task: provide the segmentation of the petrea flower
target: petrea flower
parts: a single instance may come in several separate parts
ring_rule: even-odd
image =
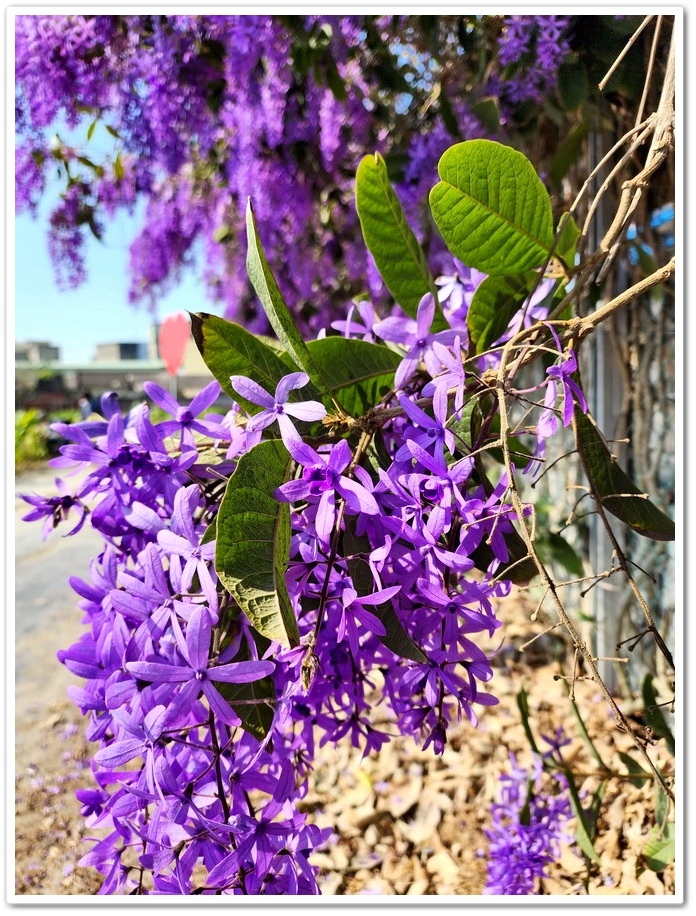
[[[126,668],[135,677],[141,680],[158,683],[178,683],[185,684],[167,710],[167,722],[173,722],[181,713],[185,713],[202,692],[218,718],[231,726],[239,725],[240,721],[233,709],[214,687],[211,681],[220,681],[230,683],[246,683],[256,681],[272,673],[276,667],[272,661],[244,661],[209,667],[209,654],[212,628],[208,610],[201,607],[193,612],[187,625],[185,638],[175,618],[172,622],[178,647],[184,659],[184,664],[177,665],[154,661],[139,661],[126,663]]]
[[[492,806],[493,824],[484,831],[489,841],[488,860],[488,874],[484,894],[515,895],[532,895],[538,893],[538,880],[546,877],[546,868],[560,857],[560,842],[571,842],[571,837],[564,831],[565,824],[572,816],[567,780],[562,773],[554,774],[551,786],[544,784],[541,759],[536,755],[531,772],[518,766],[515,755],[510,754],[511,774],[501,775],[501,800]]]
[[[169,392],[154,382],[144,382],[143,389],[155,404],[170,414],[174,418],[156,424],[156,429],[165,438],[180,433],[180,449],[192,449],[196,447],[193,430],[217,440],[225,440],[229,438],[229,434],[222,423],[222,416],[211,415],[204,419],[195,419],[204,411],[213,405],[222,390],[220,385],[215,379],[199,392],[187,407],[180,405]]]
[[[60,495],[51,497],[46,497],[35,495],[20,494],[21,499],[35,507],[21,518],[25,521],[34,521],[45,517],[44,524],[42,528],[42,539],[45,540],[53,529],[57,527],[60,522],[67,519],[72,508],[79,514],[76,523],[66,536],[75,534],[81,530],[87,517],[88,510],[78,497],[73,496],[70,490],[61,478],[55,478],[55,483]]]
[[[342,640],[347,637],[352,654],[357,658],[359,651],[359,643],[360,631],[357,625],[358,620],[367,629],[378,636],[386,636],[386,628],[380,619],[373,613],[367,610],[365,606],[377,606],[387,602],[401,590],[400,585],[390,587],[361,597],[352,586],[346,585],[343,590],[339,605],[338,621],[336,632],[337,640]]]
[[[438,341],[433,342],[433,355],[438,359],[445,371],[439,374],[424,386],[422,393],[425,397],[431,396],[440,389],[448,393],[454,388],[454,402],[455,414],[458,418],[464,402],[465,375],[461,347],[461,338],[458,333],[454,342],[454,353]]]
[[[155,760],[163,748],[159,742],[164,730],[166,709],[163,705],[157,705],[147,713],[141,724],[137,717],[120,710],[114,711],[114,719],[130,737],[117,740],[98,751],[95,755],[95,762],[102,766],[110,767],[121,766],[137,756],[142,756],[145,761],[142,786],[152,792],[157,791],[157,782],[155,778]]]
[[[321,420],[326,414],[326,410],[322,404],[316,401],[288,402],[290,391],[307,386],[310,377],[304,372],[296,372],[283,377],[278,384],[273,396],[251,379],[244,376],[231,376],[230,381],[232,386],[239,395],[247,400],[264,408],[261,412],[253,416],[247,423],[247,430],[251,432],[262,430],[277,420],[282,438],[287,448],[290,441],[300,441],[300,436],[288,415],[307,422]]]
[[[547,392],[553,391],[553,404],[557,400],[559,387],[560,387],[563,400],[562,414],[564,428],[570,424],[572,417],[575,398],[583,412],[587,412],[588,406],[582,390],[571,376],[577,371],[577,359],[573,350],[568,350],[565,358],[557,365],[548,367],[547,372],[549,379]]]
[[[432,334],[430,330],[435,313],[435,301],[432,294],[428,293],[421,298],[418,308],[416,320],[392,316],[374,325],[373,331],[380,338],[409,347],[395,373],[394,386],[401,390],[417,371],[420,361],[423,360],[432,377],[440,371],[439,361],[432,351],[433,342],[438,341],[444,344],[452,343],[457,333],[451,329]]]
[[[416,443],[426,450],[432,448],[436,458],[442,459],[444,455],[444,446],[452,454],[455,448],[455,441],[453,432],[445,426],[448,418],[447,407],[448,398],[446,388],[439,387],[434,391],[433,402],[434,419],[429,416],[409,398],[401,395],[398,397],[399,403],[413,426],[407,427],[404,434],[406,441],[396,453],[397,460],[408,460],[412,457],[409,448],[409,443]]]
[[[374,341],[373,329],[378,320],[373,306],[370,302],[362,301],[351,306],[345,321],[335,321],[331,323],[331,327],[339,331],[346,337],[355,336],[366,341],[370,342]],[[352,316],[357,308],[362,324]]]
[[[564,427],[568,426],[572,419],[575,398],[579,406],[584,413],[589,409],[584,395],[578,384],[571,376],[576,372],[578,368],[576,355],[572,349],[568,349],[558,365],[550,366],[547,370],[548,380],[544,402],[544,408],[537,425],[537,434],[540,439],[544,439],[556,434],[558,427],[558,420],[553,408],[558,398],[560,388],[563,400],[562,414]],[[560,352],[562,347],[555,329],[549,324],[549,328]]]
[[[327,460],[301,440],[288,440],[287,445],[292,456],[303,468],[301,478],[287,482],[278,488],[275,498],[291,502],[319,497],[319,503],[315,522],[317,537],[321,543],[328,544],[336,516],[336,492],[345,499],[346,505],[352,512],[378,515],[379,509],[373,495],[362,485],[342,473],[350,463],[352,457],[348,441],[342,440],[334,446]]]
[[[200,544],[200,537],[194,527],[193,516],[198,505],[199,491],[196,485],[179,489],[175,497],[172,515],[172,530],[162,529],[157,534],[158,543],[170,556],[170,574],[183,594],[192,584],[194,573],[198,574],[202,590],[208,601],[211,610],[216,611],[218,604],[215,582],[212,576],[218,577],[210,569],[215,557],[215,541]],[[181,557],[185,563],[179,577],[180,564],[172,564],[173,557]]]

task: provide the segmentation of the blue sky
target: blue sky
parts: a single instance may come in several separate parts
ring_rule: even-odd
[[[15,340],[44,340],[59,347],[63,362],[91,362],[97,344],[118,341],[147,342],[152,322],[176,311],[220,311],[206,296],[202,284],[192,271],[185,274],[181,284],[158,303],[154,315],[145,304],[137,307],[128,304],[128,246],[137,233],[139,218],[125,215],[107,224],[103,242],[90,238],[87,243],[87,281],[77,289],[62,291],[57,288],[47,246],[47,229],[51,198],[43,200],[37,219],[21,214],[15,222]]]

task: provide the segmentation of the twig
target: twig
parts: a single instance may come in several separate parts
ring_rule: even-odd
[[[603,91],[609,80],[620,64],[634,43],[653,17],[653,14],[649,14],[643,21],[633,34],[604,77],[598,85],[599,91]]]

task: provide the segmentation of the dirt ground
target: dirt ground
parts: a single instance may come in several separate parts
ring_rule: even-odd
[[[507,770],[510,751],[529,761],[529,746],[518,713],[517,696],[522,687],[527,693],[533,734],[551,734],[561,724],[572,741],[564,756],[578,774],[581,797],[592,799],[601,784],[597,763],[580,734],[570,706],[566,682],[559,678],[563,644],[546,636],[524,655],[514,649],[544,627],[529,622],[529,608],[519,599],[507,602],[499,611],[505,622],[505,648],[499,655],[493,688],[501,704],[481,710],[478,728],[463,722],[453,730],[451,743],[441,758],[420,750],[410,740],[397,739],[364,759],[351,745],[319,749],[309,794],[302,805],[319,824],[333,827],[337,838],[312,859],[321,870],[321,885],[324,895],[480,895],[486,879],[484,828],[489,824],[490,806],[496,795],[499,774]],[[55,651],[69,645],[80,635],[80,611],[76,609],[17,639],[15,769],[15,895],[87,895],[99,892],[100,875],[75,864],[89,847],[74,791],[92,785],[89,766],[90,749],[83,737],[83,720],[66,695],[67,685],[79,682],[55,660]],[[674,895],[674,864],[657,873],[645,867],[643,850],[654,821],[656,792],[653,779],[629,781],[620,753],[633,752],[630,737],[618,732],[595,684],[580,680],[575,687],[577,703],[600,756],[616,775],[606,781],[595,847],[599,861],[589,864],[568,846],[540,891],[546,895]],[[673,761],[661,740],[649,749],[656,766],[670,774]],[[639,717],[641,706],[634,703],[628,711]],[[31,664],[20,662],[30,652]]]

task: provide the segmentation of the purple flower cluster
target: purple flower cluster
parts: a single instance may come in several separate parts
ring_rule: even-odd
[[[271,394],[249,378],[236,375],[229,380],[243,401],[263,408],[249,418],[237,403],[224,415],[212,413],[221,389],[215,380],[184,406],[157,384],[145,383],[145,393],[170,416],[153,424],[145,402],[124,415],[114,394],[102,397],[102,419],[55,426],[67,443],[51,464],[77,476],[73,489],[59,477],[57,497],[26,496],[29,520],[44,520],[44,535],[75,511],[74,535],[88,519],[105,543],[86,580],[71,578],[87,627],[78,642],[59,653],[59,660],[85,683],[70,694],[89,721],[86,738],[99,744],[92,763],[96,788],[80,796],[88,824],[105,834],[80,861],[103,874],[102,894],[313,894],[319,891],[309,856],[330,834],[310,824],[300,810],[316,740],[336,742],[345,736],[366,751],[379,749],[395,728],[442,753],[453,717],[477,722],[477,708],[498,702],[484,687],[492,680],[493,639],[499,627],[493,601],[510,591],[505,572],[515,516],[508,499],[508,472],[474,457],[487,443],[471,440],[459,426],[464,405],[480,381],[465,369],[464,350],[467,291],[451,276],[449,330],[432,333],[435,305],[430,293],[422,298],[415,320],[395,314],[381,320],[373,306],[361,302],[360,319],[340,322],[344,335],[387,341],[402,354],[391,396],[372,409],[367,442],[350,434],[309,438],[303,430],[322,425],[327,409],[318,401],[289,399],[310,380],[304,372],[288,373]],[[300,643],[290,648],[260,636],[216,575],[214,529],[223,483],[261,439],[279,434],[295,470],[290,479],[279,483],[274,498],[290,504],[291,540],[285,582],[299,631]],[[524,395],[539,394],[537,439],[542,442],[558,397],[567,406],[582,397],[572,380],[573,355],[561,353],[560,364]],[[376,703],[384,703],[391,728],[380,731],[370,713]]]
[[[570,16],[505,16],[503,30],[499,43],[499,63],[504,67],[509,67],[511,71],[506,80],[499,83],[500,96],[512,104],[528,101],[540,102],[545,94],[554,86],[558,70],[570,49],[567,33],[570,21]]]
[[[573,842],[565,824],[573,817],[567,781],[563,773],[545,774],[542,757],[536,754],[530,770],[518,766],[515,755],[510,754],[511,773],[500,776],[500,800],[492,806],[492,826],[485,831],[490,844],[487,852],[488,872],[484,893],[496,895],[533,895],[538,893],[539,880],[546,877],[546,868],[560,857],[560,844]]]
[[[426,102],[429,81],[422,77],[436,58],[419,43],[417,17],[194,15],[19,15],[16,22],[17,207],[34,213],[49,176],[56,168],[67,189],[54,210],[49,229],[50,249],[61,284],[74,287],[85,279],[84,248],[90,230],[100,235],[102,220],[144,199],[144,223],[130,249],[130,300],[135,303],[166,293],[186,267],[199,262],[211,294],[225,303],[228,317],[265,331],[264,317],[252,313],[243,257],[243,213],[251,194],[270,259],[281,266],[278,279],[285,298],[314,334],[324,320],[338,318],[341,303],[367,287],[378,305],[386,303],[386,291],[362,245],[351,186],[358,162],[366,150],[406,155],[396,186],[408,217],[442,269],[447,267],[443,243],[429,231],[422,204],[436,174],[437,161],[455,135],[462,140],[492,135],[472,112],[476,99],[497,94],[511,102],[534,98],[551,86],[569,46],[564,36],[569,16],[507,16],[500,44],[500,63],[514,68],[510,78],[494,69],[490,80],[472,93],[471,77],[455,44],[442,50],[450,59],[441,88],[443,109],[451,113],[447,127],[429,99],[414,131],[413,112]],[[91,140],[79,151],[49,137],[56,125],[72,127],[95,124],[114,150],[105,158],[95,153]],[[407,72],[415,83],[411,94],[396,90],[382,74]],[[392,48],[409,34],[414,45],[408,55],[395,55]],[[450,25],[442,34],[451,45],[456,29]],[[390,67],[374,65],[381,54]]]

